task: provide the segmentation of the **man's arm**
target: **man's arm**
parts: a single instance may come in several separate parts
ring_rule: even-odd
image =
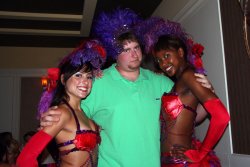
[[[60,119],[61,113],[60,111],[56,111],[57,106],[55,106],[51,108],[50,107],[49,111],[44,112],[41,116],[40,121],[40,129],[42,129],[44,127],[53,125],[53,123],[57,123]],[[197,81],[201,83],[202,86],[212,90],[214,92],[213,86],[212,85],[209,81],[205,75],[201,74],[195,73],[195,75],[197,79]],[[94,96],[95,93],[93,92],[96,92],[94,88],[94,86],[91,93],[89,96],[85,101],[85,104],[81,103],[81,107],[84,108],[85,111],[88,116],[90,116],[90,114],[87,109],[87,108],[83,106],[87,104],[86,103],[92,103],[94,102],[91,97]],[[198,123],[205,119],[207,112],[203,109],[204,112],[203,113],[201,108],[201,112],[199,112],[196,120]],[[95,106],[91,104],[90,106]]]

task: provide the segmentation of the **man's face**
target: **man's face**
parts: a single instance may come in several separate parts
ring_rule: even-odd
[[[140,46],[138,42],[134,41],[129,41],[125,43],[123,47],[123,52],[118,56],[117,61],[117,68],[119,68],[119,70],[127,71],[127,72],[139,70],[142,59],[142,54]]]

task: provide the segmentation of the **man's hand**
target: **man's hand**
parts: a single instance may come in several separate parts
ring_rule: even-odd
[[[103,71],[101,70],[95,70],[94,73],[95,78],[102,78],[103,76]]]
[[[195,76],[198,78],[196,80],[201,83],[202,86],[207,88],[211,90],[213,92],[215,92],[213,86],[212,85],[206,76],[202,74],[196,73],[195,72]]]
[[[41,115],[40,122],[40,129],[43,129],[44,127],[53,125],[53,123],[58,122],[60,120],[61,112],[55,109],[57,109],[57,106],[55,106],[50,108],[49,109],[49,110],[45,112]]]

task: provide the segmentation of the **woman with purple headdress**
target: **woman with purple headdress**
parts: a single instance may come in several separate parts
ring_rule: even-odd
[[[220,166],[219,160],[212,151],[213,147],[218,141],[222,135],[229,121],[229,114],[221,101],[211,90],[201,86],[201,84],[195,78],[194,73],[196,72],[204,74],[205,71],[202,65],[201,55],[202,55],[204,47],[199,44],[194,44],[190,37],[186,34],[178,23],[164,20],[160,18],[150,18],[142,24],[142,28],[138,28],[139,33],[143,34],[141,39],[145,45],[145,49],[147,53],[152,53],[154,57],[157,61],[161,69],[166,75],[175,79],[175,84],[170,92],[164,93],[161,99],[162,103],[160,119],[161,121],[161,163],[162,167],[170,166],[179,167],[189,166],[192,167],[216,167]],[[211,116],[209,127],[205,138],[202,143],[194,138],[194,133],[195,119],[197,114],[196,110],[199,103],[201,103],[206,110]]]
[[[45,127],[34,135],[25,146],[17,160],[17,165],[20,167],[38,166],[36,159],[48,143],[55,137],[60,155],[60,166],[76,166],[93,167],[97,166],[97,157],[98,145],[100,142],[100,127],[93,121],[88,118],[81,109],[81,100],[87,97],[91,90],[94,76],[101,67],[105,60],[106,56],[106,52],[97,40],[88,40],[70,54],[64,58],[57,68],[52,68],[48,70],[50,79],[52,81],[49,87],[44,93],[40,101],[39,108],[39,116],[46,111],[52,106],[59,106],[55,110],[62,113],[59,121],[55,123],[51,126]]]

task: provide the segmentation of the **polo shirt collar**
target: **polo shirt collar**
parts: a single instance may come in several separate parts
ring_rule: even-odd
[[[116,80],[123,80],[126,78],[122,77],[122,76],[118,71],[116,68],[116,63],[115,63],[110,67],[111,69],[111,74],[113,79]],[[136,81],[136,82],[139,81],[144,80],[148,80],[148,78],[144,72],[142,68],[140,68],[140,73],[139,77]]]

